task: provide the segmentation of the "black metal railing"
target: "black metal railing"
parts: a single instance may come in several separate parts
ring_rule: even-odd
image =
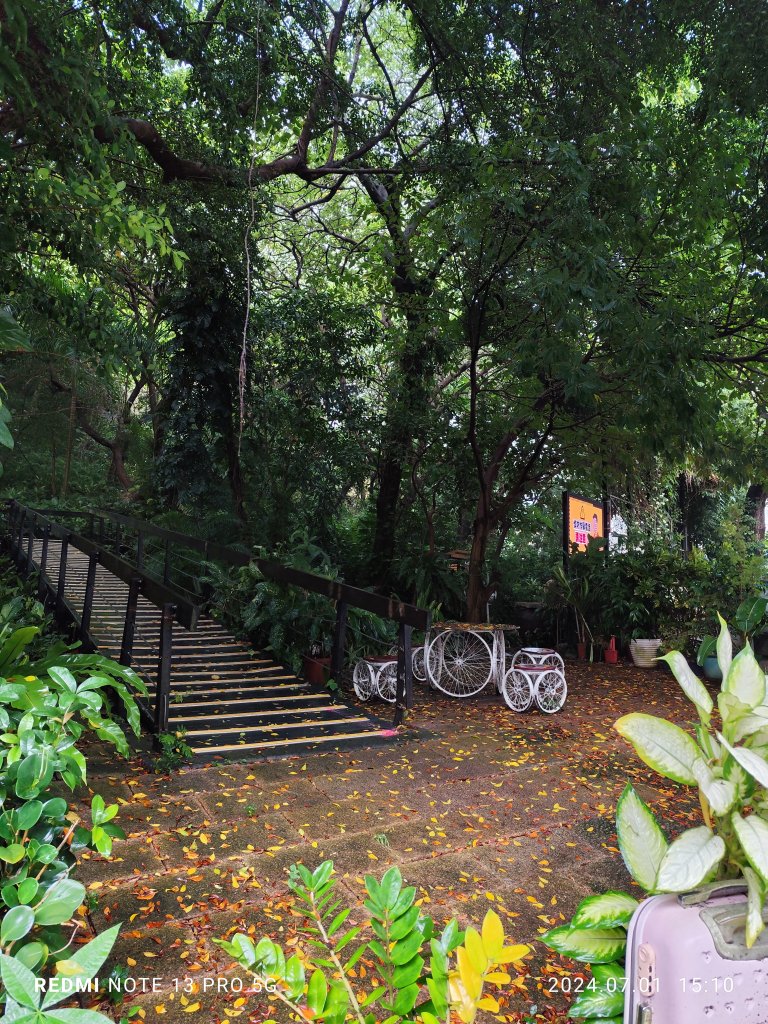
[[[68,624],[87,651],[96,649],[89,630],[95,593],[97,566],[101,566],[128,586],[119,660],[125,667],[132,664],[138,601],[142,597],[160,610],[160,634],[153,706],[139,700],[143,717],[155,734],[165,731],[168,724],[174,620],[191,630],[196,629],[200,608],[174,587],[159,582],[134,564],[72,528],[63,525],[44,513],[11,500],[8,504],[8,532],[10,553],[27,576],[37,569],[39,576],[39,597],[52,606],[59,623]],[[87,555],[88,561],[82,607],[78,609],[66,596],[67,573],[72,547]],[[48,572],[51,538],[61,542],[57,580],[55,586]],[[57,512],[56,517],[72,522],[89,517],[88,513]],[[34,545],[37,538],[42,540],[39,563],[34,561]]]
[[[123,572],[129,570],[142,580],[142,594],[159,607],[173,602],[176,606],[175,617],[186,624],[179,614],[180,609],[195,609],[195,621],[203,596],[200,590],[200,565],[205,562],[240,567],[253,563],[266,578],[325,596],[336,608],[331,655],[331,677],[338,679],[343,668],[346,653],[348,613],[350,607],[356,607],[398,624],[397,657],[397,685],[393,725],[399,725],[414,702],[412,667],[412,635],[414,630],[425,632],[430,628],[430,611],[397,600],[273,561],[253,556],[250,552],[161,527],[137,518],[106,510],[90,510],[82,512],[35,511],[12,501],[10,507],[25,510],[24,515],[52,522],[54,518],[83,523],[82,533],[77,535],[79,550],[98,550],[102,558],[111,548],[111,557],[119,561]],[[198,572],[185,571],[191,585],[187,589],[172,575],[184,559]],[[162,601],[163,595],[171,591],[175,596],[175,602]]]

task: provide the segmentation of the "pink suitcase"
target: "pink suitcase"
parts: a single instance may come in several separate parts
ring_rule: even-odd
[[[714,883],[682,895],[660,895],[645,900],[634,914],[628,928],[626,989],[624,1024],[768,1024],[768,928],[750,950],[745,943],[746,885],[739,881]]]

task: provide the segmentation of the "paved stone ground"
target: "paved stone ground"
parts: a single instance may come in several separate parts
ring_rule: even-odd
[[[211,940],[241,930],[294,943],[286,869],[298,860],[312,867],[331,857],[344,894],[357,909],[363,901],[363,876],[397,864],[408,882],[416,886],[425,910],[441,921],[455,915],[463,924],[480,922],[489,906],[498,911],[513,942],[534,942],[527,970],[502,997],[499,1021],[558,1020],[566,1003],[557,985],[568,964],[534,941],[542,931],[567,919],[583,897],[594,892],[632,886],[618,854],[613,819],[615,802],[629,778],[674,832],[697,817],[697,803],[689,793],[652,775],[611,728],[617,717],[634,709],[664,714],[684,724],[690,712],[670,674],[619,666],[568,666],[569,701],[562,713],[515,715],[491,697],[452,702],[419,689],[413,723],[430,734],[408,734],[391,746],[270,761],[188,768],[162,778],[147,770],[140,756],[128,766],[95,757],[90,783],[94,791],[120,803],[119,820],[129,839],[115,845],[115,859],[106,862],[95,856],[81,864],[80,875],[92,893],[90,921],[96,930],[124,921],[113,961],[128,965],[137,985],[155,986],[136,998],[147,1022],[188,1020],[196,1012],[206,1021],[263,1021],[278,1012],[259,996],[239,1000],[231,962]]]

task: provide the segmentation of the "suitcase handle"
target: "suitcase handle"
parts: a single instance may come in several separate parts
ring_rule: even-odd
[[[678,896],[678,901],[682,907],[692,907],[706,902],[714,898],[748,894],[748,888],[746,882],[742,880],[725,880],[714,882],[687,893],[683,893]]]

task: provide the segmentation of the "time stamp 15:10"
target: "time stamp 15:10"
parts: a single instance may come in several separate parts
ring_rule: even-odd
[[[736,984],[732,975],[706,978],[695,977],[689,978],[679,978],[678,982],[683,992],[694,994],[702,993],[715,995],[732,993]],[[595,991],[599,986],[594,978],[589,979],[578,977],[563,976],[548,978],[548,993],[558,992],[577,995],[582,992]],[[599,985],[600,989],[609,993],[626,992],[629,983],[626,978],[609,978]],[[658,977],[651,980],[644,978],[640,979],[639,986],[641,995],[650,996],[659,992],[660,988]]]

